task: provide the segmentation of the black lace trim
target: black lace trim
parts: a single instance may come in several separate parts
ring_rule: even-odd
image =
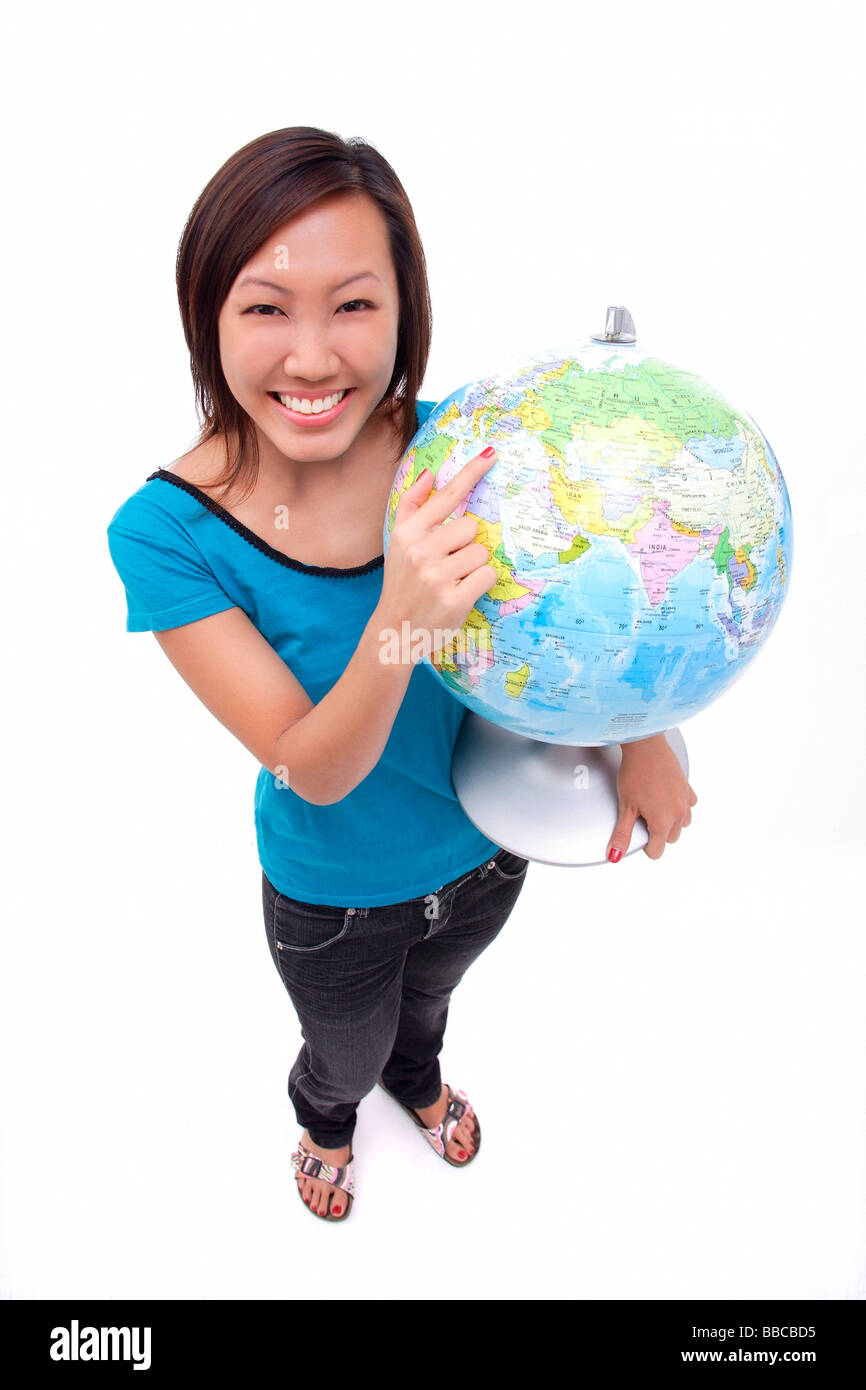
[[[360,566],[342,568],[311,565],[288,556],[275,548],[247,527],[212,498],[188,481],[164,469],[159,469],[147,477],[146,481],[158,479],[171,483],[199,500],[204,506],[245,540],[266,556],[289,568],[306,573],[329,577],[348,578],[364,575],[384,566],[384,553]]]

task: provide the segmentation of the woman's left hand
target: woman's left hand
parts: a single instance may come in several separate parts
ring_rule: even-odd
[[[628,850],[635,821],[641,815],[649,829],[649,840],[643,851],[652,859],[661,858],[666,843],[674,843],[679,837],[682,828],[691,823],[691,809],[698,799],[683,773],[679,763],[664,734],[660,733],[650,738],[622,746],[622,760],[617,779],[619,810],[617,823],[608,845],[607,858],[617,862]]]

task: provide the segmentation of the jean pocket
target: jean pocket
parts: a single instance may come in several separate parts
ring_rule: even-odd
[[[344,939],[349,933],[356,916],[356,909],[303,903],[277,893],[273,907],[273,942],[278,951],[306,953],[320,951]]]
[[[529,860],[507,850],[501,848],[490,863],[492,872],[502,879],[509,880],[516,880],[524,875],[528,866]]]

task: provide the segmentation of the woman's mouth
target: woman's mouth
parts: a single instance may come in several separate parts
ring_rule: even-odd
[[[342,413],[356,388],[349,388],[343,391],[330,393],[314,399],[299,398],[275,392],[267,393],[277,405],[283,415],[294,423],[306,426],[312,426],[329,423]]]

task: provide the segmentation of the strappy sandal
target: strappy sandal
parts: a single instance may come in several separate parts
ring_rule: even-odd
[[[452,1166],[464,1168],[472,1162],[480,1149],[481,1139],[480,1124],[465,1092],[459,1090],[455,1091],[445,1082],[450,1100],[443,1120],[434,1128],[427,1128],[412,1108],[401,1101],[389,1091],[380,1078],[378,1082],[382,1089],[404,1109],[439,1156]],[[471,1112],[475,1123],[472,1139],[475,1151],[464,1160],[455,1160],[446,1153],[446,1147],[467,1111]]]
[[[348,1218],[353,1202],[354,1175],[353,1170],[353,1153],[350,1157],[345,1167],[338,1167],[328,1164],[307,1148],[299,1141],[298,1150],[291,1155],[291,1162],[298,1175],[320,1180],[344,1191],[347,1199],[345,1213],[339,1216],[331,1215],[331,1202],[336,1193],[330,1195],[328,1210],[323,1218],[317,1212],[313,1212],[317,1219],[341,1222]],[[302,1194],[299,1183],[297,1183],[298,1194],[305,1206],[309,1207]]]

